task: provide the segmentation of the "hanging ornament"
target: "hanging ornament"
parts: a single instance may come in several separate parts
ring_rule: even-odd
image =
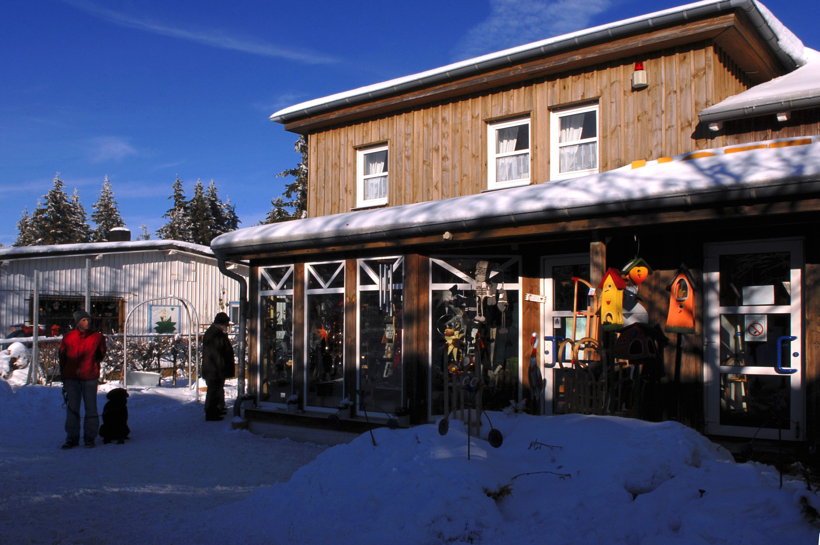
[[[636,257],[625,265],[621,270],[622,274],[626,276],[636,285],[643,283],[652,272],[652,269],[649,265],[643,258]]]

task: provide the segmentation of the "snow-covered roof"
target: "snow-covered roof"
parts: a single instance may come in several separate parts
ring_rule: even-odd
[[[489,70],[522,62],[529,59],[554,54],[565,50],[576,49],[603,41],[610,41],[639,32],[682,23],[697,18],[716,15],[735,10],[744,10],[752,23],[785,66],[792,69],[806,63],[803,43],[774,16],[766,7],[756,0],[704,0],[566,34],[469,59],[426,71],[303,102],[280,110],[270,116],[271,120],[282,123],[368,100],[372,100],[411,89],[465,77]]]
[[[141,240],[137,241],[105,242],[62,244],[54,245],[22,246],[0,249],[0,260],[9,259],[91,254],[129,252],[141,252],[155,250],[174,250],[188,252],[213,257],[213,251],[207,246],[175,240]]]
[[[740,199],[755,199],[774,196],[798,198],[808,193],[820,191],[820,135],[701,151],[647,163],[642,162],[599,174],[429,202],[350,212],[240,229],[215,238],[210,245],[215,252],[227,255],[314,248],[332,244],[393,240],[408,236],[427,236],[483,228],[513,226],[611,213],[620,215],[679,207],[701,206]]]
[[[765,115],[804,109],[820,107],[820,52],[806,47],[806,63],[792,72],[753,87],[739,94],[730,97],[701,111],[699,115],[700,120],[705,123]]]

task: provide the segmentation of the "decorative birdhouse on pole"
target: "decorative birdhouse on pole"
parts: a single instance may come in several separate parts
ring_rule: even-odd
[[[601,326],[604,330],[611,331],[620,329],[623,325],[623,291],[626,287],[626,283],[618,271],[613,268],[609,268],[606,272],[603,277],[599,286],[601,292],[600,305]]]
[[[686,334],[695,332],[695,302],[694,283],[690,273],[685,267],[681,267],[677,272],[672,282],[668,287],[670,294],[670,298],[668,314],[665,330],[669,332],[681,333]]]
[[[652,271],[652,269],[644,259],[636,257],[624,266],[621,271],[622,275],[628,277],[633,284],[637,286],[644,282]]]

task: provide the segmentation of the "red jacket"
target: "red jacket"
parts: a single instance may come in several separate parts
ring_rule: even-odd
[[[89,380],[98,379],[100,374],[100,364],[106,353],[106,345],[104,337],[100,332],[88,330],[84,332],[75,329],[68,332],[61,341],[59,352],[59,360],[62,378],[69,379]]]

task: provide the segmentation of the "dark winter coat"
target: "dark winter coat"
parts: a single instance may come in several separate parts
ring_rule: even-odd
[[[234,351],[227,334],[218,325],[211,325],[206,331],[203,336],[202,373],[202,377],[207,381],[212,381],[223,380],[234,376]]]
[[[68,332],[61,341],[59,351],[59,362],[62,379],[91,380],[100,378],[100,365],[106,353],[106,344],[103,334],[97,331],[74,329]]]

